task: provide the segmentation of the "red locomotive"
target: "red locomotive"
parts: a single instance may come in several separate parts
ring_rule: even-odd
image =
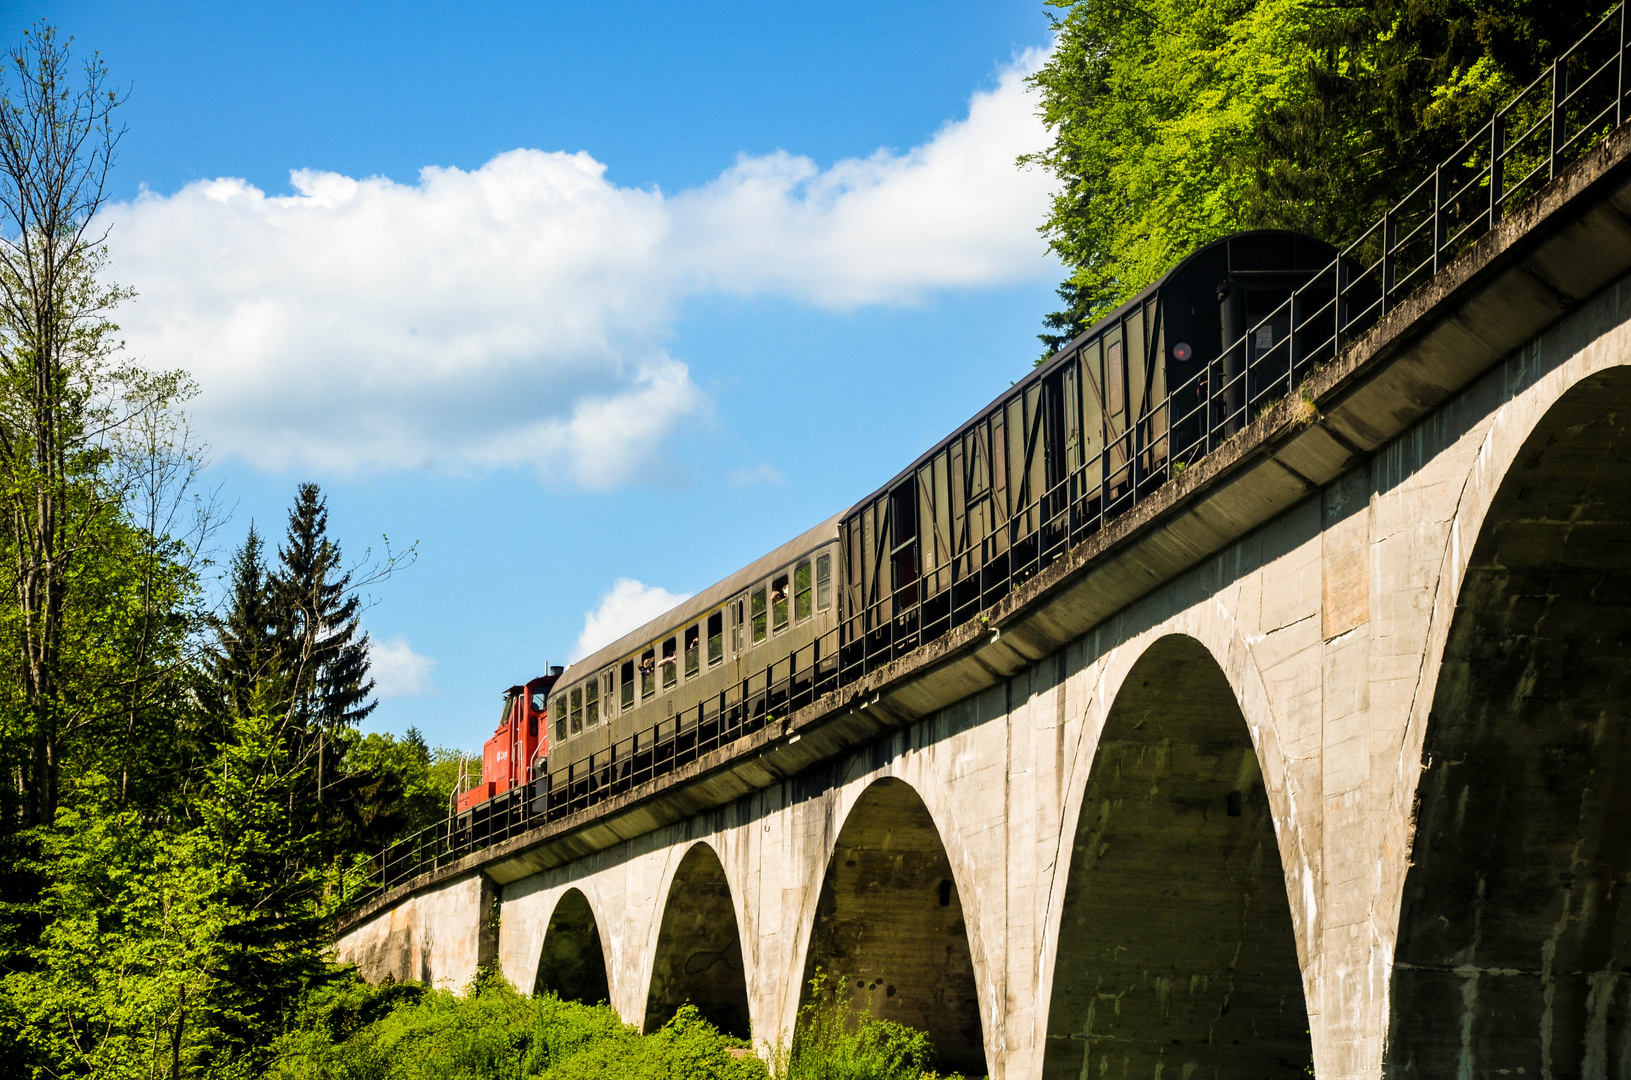
[[[505,690],[502,716],[494,734],[484,744],[481,782],[457,796],[457,813],[462,815],[475,806],[543,776],[549,747],[549,730],[546,707],[549,692],[564,669],[556,665],[549,673]]]

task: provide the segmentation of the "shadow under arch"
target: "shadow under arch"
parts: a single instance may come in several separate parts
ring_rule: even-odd
[[[1631,1077],[1631,729],[1631,369],[1615,368],[1587,378],[1563,394],[1531,432],[1496,491],[1471,552],[1452,616],[1424,737],[1415,834],[1403,891],[1389,998],[1391,1015],[1383,1068],[1386,1076]]]
[[[926,805],[909,783],[885,777],[870,785],[849,811],[825,870],[806,953],[800,1001],[807,1004],[817,970],[845,981],[828,985],[879,1017],[926,1031],[938,1052],[941,1070],[978,1076],[986,1074],[984,1043],[971,951],[960,897],[945,847]]]
[[[658,936],[646,1006],[644,1030],[652,1033],[670,1020],[682,1005],[691,1003],[722,1032],[743,1039],[751,1038],[751,1024],[738,923],[726,874],[717,853],[708,843],[696,842],[685,853],[671,882]]]
[[[1302,1075],[1311,1062],[1310,1025],[1275,827],[1252,738],[1228,681],[1210,652],[1191,636],[1171,635],[1153,642],[1128,673],[1107,717],[1089,773],[1061,908],[1043,1064],[1044,1078],[1164,1075],[1231,1079]]]
[[[534,994],[554,993],[562,999],[592,1004],[607,1002],[610,997],[605,953],[597,920],[586,896],[580,889],[572,888],[562,895],[556,904],[546,928],[534,988]]]

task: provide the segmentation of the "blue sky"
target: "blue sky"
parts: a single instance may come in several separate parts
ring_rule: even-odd
[[[490,730],[500,690],[570,656],[594,611],[602,632],[705,585],[861,497],[1028,369],[1059,272],[1034,231],[1046,208],[1047,178],[1011,166],[1044,138],[1022,80],[1048,42],[1039,0],[974,3],[743,5],[455,5],[6,3],[9,37],[40,16],[100,53],[131,93],[110,218],[114,275],[142,293],[121,316],[132,351],[152,365],[189,368],[201,388],[189,411],[213,461],[205,477],[233,511],[216,538],[224,562],[250,522],[278,534],[296,482],[317,479],[329,497],[332,529],[348,553],[416,543],[418,562],[369,592],[383,696],[370,727],[400,732],[415,724],[435,743],[475,749]]]

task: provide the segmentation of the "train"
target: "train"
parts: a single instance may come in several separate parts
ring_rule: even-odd
[[[634,631],[551,674],[506,691],[505,713],[483,757],[483,780],[458,798],[459,828],[477,841],[505,825],[577,812],[739,738],[972,619],[1144,494],[1166,481],[1290,392],[1313,359],[1334,354],[1335,324],[1372,300],[1363,281],[1347,281],[1335,248],[1306,234],[1257,229],[1222,238],[1195,251],[1152,285],[1099,320],[868,496]]]

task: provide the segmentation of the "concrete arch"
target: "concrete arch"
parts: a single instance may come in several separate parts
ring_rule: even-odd
[[[691,1003],[722,1032],[741,1038],[752,1038],[751,1020],[736,906],[723,864],[712,845],[699,841],[689,846],[671,877],[653,950],[643,1030],[651,1032],[669,1021],[682,1004]]]
[[[986,1073],[985,1046],[970,937],[955,871],[934,818],[913,785],[887,775],[868,785],[849,809],[825,867],[807,940],[799,1000],[803,1004],[818,968],[831,978],[830,987],[878,1016],[926,1031],[939,1052],[942,1069],[976,1075]]]
[[[1494,1075],[1631,1076],[1631,909],[1624,899],[1631,877],[1631,369],[1614,362],[1620,356],[1577,357],[1538,382],[1522,410],[1492,428],[1479,455],[1484,481],[1463,521],[1477,530],[1447,558],[1453,606],[1446,604],[1426,723],[1418,723],[1416,830],[1400,900],[1397,946],[1390,976],[1386,1075]]]
[[[1257,746],[1230,681],[1211,651],[1193,636],[1168,633],[1147,644],[1118,685],[1094,748],[1058,909],[1042,1073],[1045,1077],[1178,1073],[1222,1077],[1299,1076],[1311,1061],[1310,1024],[1273,800],[1259,763]]]
[[[544,932],[533,990],[534,994],[553,993],[563,999],[595,1004],[610,1001],[609,967],[599,921],[588,898],[582,890],[574,887],[568,889],[557,899]]]

